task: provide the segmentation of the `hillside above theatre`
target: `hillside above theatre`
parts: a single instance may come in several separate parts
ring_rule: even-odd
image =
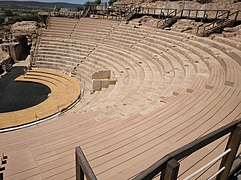
[[[78,5],[79,4],[74,4],[61,2],[47,2],[29,1],[1,1],[0,6],[0,8],[12,8],[29,9],[52,9],[56,6],[57,7],[62,7],[72,9],[76,9]],[[82,4],[85,2],[80,0],[79,3],[80,4]]]

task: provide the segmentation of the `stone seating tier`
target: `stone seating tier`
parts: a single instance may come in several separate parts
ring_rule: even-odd
[[[39,120],[43,119],[57,113],[71,105],[71,104],[77,100],[80,92],[79,86],[76,80],[60,73],[57,73],[46,70],[34,70],[26,73],[26,75],[18,77],[15,81],[21,81],[28,82],[39,83],[43,84],[47,86],[51,89],[51,93],[47,99],[43,102],[35,106],[26,109],[5,113],[1,113],[0,124],[0,128],[3,129],[26,124]]]
[[[86,92],[80,103],[66,114],[45,123],[18,131],[2,134],[0,138],[2,145],[0,151],[8,153],[9,157],[8,168],[5,172],[6,179],[26,178],[47,179],[75,179],[75,167],[74,150],[75,146],[81,146],[92,168],[98,179],[130,179],[166,154],[236,119],[241,117],[241,101],[240,86],[241,82],[240,47],[234,41],[220,38],[209,39],[196,37],[188,34],[171,31],[165,31],[143,26],[134,27],[133,25],[105,20],[84,18],[79,20],[71,35],[65,35],[65,28],[62,28],[63,32],[55,30],[51,32],[51,27],[58,27],[58,23],[65,24],[70,19],[54,18],[46,32],[41,39],[36,64],[54,69],[70,71],[79,60],[81,65],[81,46],[84,50],[83,55],[89,48],[94,47],[92,51],[86,55],[82,65],[77,67],[76,74],[81,75],[83,84],[90,85],[90,73],[99,68],[107,68],[113,72],[117,80],[117,84],[101,91],[91,94]],[[180,180],[223,152],[226,139],[222,139],[181,161]],[[217,170],[218,163],[205,173],[199,175],[201,179],[205,179]],[[94,27],[96,23],[101,33],[102,29],[105,34],[95,33]],[[108,28],[101,24],[108,25],[107,21],[111,24]],[[84,49],[85,44],[91,45]],[[62,56],[57,56],[58,51]],[[87,27],[81,29],[82,25]],[[72,52],[69,56],[67,52]]]

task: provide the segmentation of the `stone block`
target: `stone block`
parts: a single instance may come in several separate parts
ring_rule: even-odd
[[[229,81],[225,81],[224,85],[229,86],[231,86],[231,88],[234,84],[234,82]]]
[[[102,81],[101,79],[101,89],[104,88],[108,88],[110,83],[111,82],[107,79],[103,79]]]
[[[188,89],[187,87],[186,92],[191,93],[194,91],[195,90],[193,90],[189,88]]]
[[[207,85],[206,84],[205,89],[211,89],[209,90],[213,89],[213,86],[209,85]]]
[[[97,91],[101,91],[101,80],[93,79],[92,82],[92,90],[93,92]]]
[[[109,81],[110,86],[111,85],[115,85],[117,81],[116,79],[113,79]]]
[[[110,79],[111,73],[111,71],[109,70],[101,70],[97,72],[96,71],[93,75],[92,73],[92,79]]]

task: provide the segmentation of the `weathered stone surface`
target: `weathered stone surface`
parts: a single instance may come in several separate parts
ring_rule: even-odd
[[[98,91],[101,91],[102,87],[101,86],[101,80],[95,79],[93,79],[92,82],[92,89],[93,87],[92,92]]]
[[[33,21],[21,21],[23,22],[18,22],[12,25],[11,28],[11,32],[13,36],[17,38],[17,37],[24,36],[31,36],[31,35],[36,33],[37,27],[37,22]]]
[[[111,71],[109,70],[101,70],[97,72],[96,71],[93,75],[92,73],[92,79],[110,79]]]
[[[194,30],[195,22],[194,20],[183,19],[179,19],[181,20],[178,20],[178,22],[174,24],[171,28],[171,29],[175,31],[183,32],[190,31],[188,32],[192,31],[193,28]]]
[[[223,37],[235,39],[240,41],[241,37],[241,25],[231,28],[224,28],[224,30],[222,34]]]
[[[225,32],[234,32],[236,30],[230,27],[227,27],[223,29]]]

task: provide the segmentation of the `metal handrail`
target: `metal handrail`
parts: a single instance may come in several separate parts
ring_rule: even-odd
[[[193,177],[206,169],[215,163],[226,155],[232,150],[230,149],[227,150],[223,153],[208,163],[206,164],[202,167],[187,177],[182,180],[188,180],[192,178]]]
[[[177,13],[177,9],[173,9],[171,12],[166,15],[167,18],[173,15],[175,18],[176,16],[176,15],[180,13],[181,11],[182,13],[182,10]],[[157,23],[157,27],[159,28],[161,26],[159,25],[161,21],[160,19]],[[168,20],[169,19],[165,19],[163,23],[161,24],[164,25],[165,25]]]
[[[202,24],[197,27],[197,31],[196,34],[199,35],[200,27],[202,26],[204,27],[202,33],[200,35],[204,36],[208,33],[210,33],[210,30],[215,29],[221,28],[220,29],[225,25],[226,22],[226,24],[231,22],[230,17],[231,16],[235,15],[235,20],[233,21],[236,21],[237,17],[239,12],[234,12],[231,14],[230,15],[230,11],[225,11],[225,12],[217,16],[217,14],[213,22],[206,25],[205,26]]]
[[[154,177],[160,173],[165,171],[167,164],[170,160],[174,159],[177,161],[188,156],[198,150],[231,132],[230,137],[226,149],[227,149],[231,148],[228,146],[234,146],[231,152],[229,153],[233,156],[237,151],[241,137],[241,120],[237,120],[206,135],[170,153],[165,156],[149,167],[145,170],[140,173],[134,178],[135,180],[150,179]],[[229,172],[231,167],[229,168],[225,166],[227,168],[221,173],[221,177],[225,171],[226,175],[227,175],[227,171]],[[225,161],[224,158],[221,163],[223,165],[229,159],[225,157]],[[233,162],[229,162],[229,166],[231,164]],[[222,178],[226,178],[224,175]],[[233,161],[233,159],[230,160]]]
[[[137,14],[137,9],[139,9],[139,6],[138,8],[136,7],[131,6],[129,9],[130,9],[129,13],[127,14],[125,19],[128,21],[136,12]]]
[[[145,170],[139,173],[133,180],[140,180],[151,179],[157,175],[161,173],[161,179],[165,179],[163,178],[167,176],[165,172],[168,172],[168,177],[172,177],[172,179],[176,179],[178,173],[179,165],[177,161],[182,159],[188,156],[202,148],[230,133],[228,142],[226,147],[226,151],[217,157],[209,163],[200,169],[208,168],[206,167],[215,162],[221,158],[222,160],[220,164],[220,168],[213,176],[217,176],[217,179],[227,179],[236,154],[240,144],[241,136],[241,118],[224,126],[204,136],[199,138],[188,144],[168,154],[156,162]],[[77,147],[75,153],[76,151],[76,180],[83,180],[86,175],[87,179],[96,180],[96,177],[88,162],[85,157],[83,152],[80,147]],[[168,170],[166,170],[168,165],[172,164],[174,168],[172,172],[176,174],[174,175]]]
[[[228,12],[223,13],[215,18],[213,22],[211,23],[210,23],[204,27],[204,31],[207,27],[214,25],[213,26],[218,23],[223,21],[224,20],[228,19],[230,12],[231,11],[226,11]],[[224,15],[226,16],[224,17],[219,20],[219,17],[225,16]],[[219,21],[214,21],[217,20]]]
[[[239,13],[241,13],[241,11],[236,11],[230,14],[229,15],[228,19],[235,21],[237,20]],[[234,16],[234,19],[229,18],[231,17]]]
[[[225,12],[215,17],[215,19],[219,19],[218,18],[223,16],[226,15],[225,19],[226,17],[226,20],[229,16],[230,12],[229,10],[225,10]],[[223,18],[222,17],[222,19],[223,19]]]

